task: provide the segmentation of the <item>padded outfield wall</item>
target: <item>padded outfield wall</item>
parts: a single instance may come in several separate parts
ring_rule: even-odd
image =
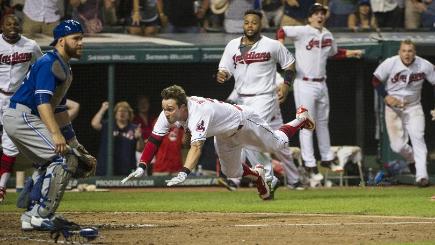
[[[225,45],[234,36],[221,34],[179,35],[162,35],[157,38],[141,38],[118,34],[114,35],[105,34],[107,38],[88,38],[84,54],[80,61],[74,61],[72,66],[74,78],[68,97],[81,103],[80,114],[74,125],[82,143],[88,147],[91,153],[97,154],[101,135],[90,127],[90,122],[92,117],[98,110],[102,102],[108,98],[114,101],[127,100],[134,108],[136,97],[142,94],[148,95],[151,100],[151,110],[156,116],[160,111],[160,90],[175,83],[184,87],[188,94],[215,98],[223,100],[228,96],[234,85],[233,80],[222,85],[215,82],[215,75],[219,60]],[[365,154],[375,155],[379,154],[384,161],[394,158],[381,133],[381,144],[374,138],[377,133],[376,124],[377,120],[375,109],[376,100],[370,81],[374,70],[381,60],[396,53],[398,45],[397,41],[407,36],[390,34],[389,41],[378,41],[364,34],[336,33],[340,48],[363,48],[366,53],[365,58],[361,60],[351,59],[338,61],[330,60],[327,67],[328,85],[331,104],[330,121],[331,141],[333,145],[360,145]],[[426,42],[426,37],[418,38],[420,55],[435,63],[435,51],[430,42]],[[435,125],[427,115],[426,128],[426,137],[429,151],[435,151]],[[427,82],[423,89],[423,103],[426,116],[434,105],[431,86]],[[293,97],[291,93],[282,108],[285,121],[292,119],[295,113]],[[44,44],[47,40],[41,39],[43,48],[48,49]],[[298,139],[296,138],[291,145],[298,145]],[[292,44],[288,44],[288,48],[293,52]],[[430,41],[435,39],[430,36]]]

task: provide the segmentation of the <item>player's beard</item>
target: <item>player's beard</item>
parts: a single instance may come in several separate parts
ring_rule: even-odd
[[[80,59],[82,54],[81,51],[82,53],[81,47],[80,49],[78,48],[72,48],[72,47],[67,44],[69,43],[65,43],[64,50],[65,48],[65,53],[71,58],[75,58]]]
[[[261,32],[257,31],[249,35],[245,30],[244,33],[244,34],[246,38],[250,41],[254,42],[258,40],[260,35],[260,33]]]

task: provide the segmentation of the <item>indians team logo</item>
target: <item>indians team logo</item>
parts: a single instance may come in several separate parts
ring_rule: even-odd
[[[11,55],[0,54],[0,64],[4,64],[13,65],[20,63],[24,63],[32,60],[32,53],[20,53],[16,52]]]
[[[330,38],[326,38],[322,40],[321,47],[320,46],[320,41],[313,38],[307,43],[306,48],[307,50],[311,50],[313,47],[322,48],[328,47],[332,46],[332,39]]]
[[[259,62],[265,62],[270,60],[271,59],[271,55],[270,52],[258,52],[252,51],[245,54],[235,55],[232,57],[234,64],[234,68],[236,68],[237,64],[249,64]]]
[[[205,131],[204,120],[201,120],[201,121],[197,123],[196,127],[196,131],[199,132],[203,132]]]
[[[426,77],[425,73],[421,72],[422,73],[411,73],[409,76],[409,82],[407,83],[411,83],[417,81],[424,80]],[[390,80],[393,83],[395,83],[399,81],[406,83],[407,75],[405,74],[401,74],[401,72],[396,73]]]

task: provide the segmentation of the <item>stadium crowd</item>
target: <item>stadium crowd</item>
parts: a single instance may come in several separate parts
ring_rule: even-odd
[[[433,29],[435,21],[435,1],[429,0],[288,0],[194,0],[188,1],[168,0],[0,0],[0,17],[12,12],[23,19],[23,34],[29,36],[36,33],[43,33],[50,36],[52,30],[60,20],[73,18],[83,25],[85,33],[91,34],[102,32],[117,32],[148,36],[158,33],[188,33],[211,32],[242,33],[242,16],[245,11],[251,9],[261,10],[264,16],[262,25],[265,30],[274,30],[282,26],[305,25],[308,9],[313,3],[317,2],[329,7],[327,18],[326,27],[352,31],[373,30],[380,28],[384,30],[398,30]]]

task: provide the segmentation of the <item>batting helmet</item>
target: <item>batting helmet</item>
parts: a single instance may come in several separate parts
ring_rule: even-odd
[[[67,36],[76,33],[83,33],[83,30],[81,25],[78,21],[70,19],[71,20],[67,20],[63,21],[57,25],[53,31],[53,36],[54,40],[50,43],[50,46],[55,46],[59,38]]]
[[[308,17],[311,17],[315,12],[322,11],[323,11],[325,15],[328,10],[328,8],[323,5],[319,3],[313,3],[315,4],[311,5],[308,11]]]

